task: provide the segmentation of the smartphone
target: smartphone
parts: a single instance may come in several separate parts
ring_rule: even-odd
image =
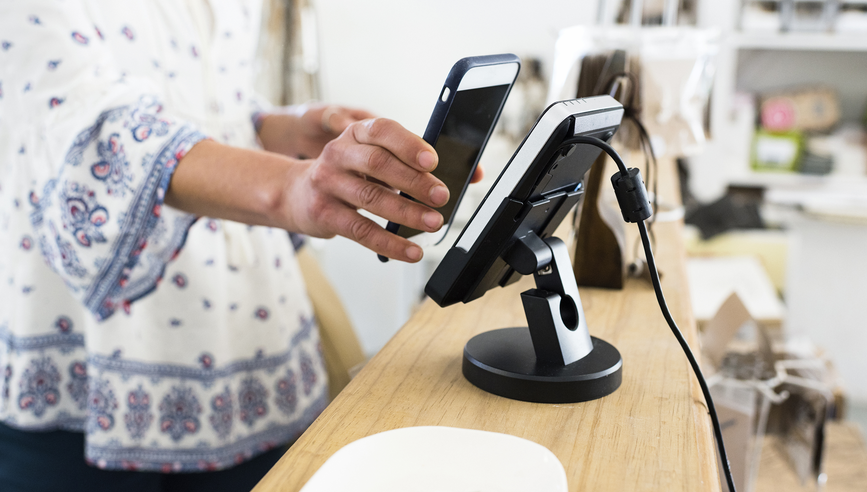
[[[423,247],[439,243],[445,236],[489,138],[492,133],[506,100],[520,69],[520,59],[512,53],[464,58],[455,63],[447,77],[424,134],[423,139],[433,146],[439,157],[438,167],[431,173],[446,185],[450,192],[449,202],[437,209],[443,216],[445,225],[436,233],[428,233],[390,222],[385,226],[388,231],[409,239]],[[387,261],[386,257],[379,255],[380,261]]]

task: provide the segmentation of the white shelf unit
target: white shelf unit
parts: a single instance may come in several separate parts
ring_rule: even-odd
[[[736,33],[730,37],[731,48],[740,49],[784,50],[793,51],[834,51],[851,52],[867,51],[867,32],[861,34],[851,33],[803,33],[790,32],[786,33]]]
[[[758,173],[751,170],[749,156],[753,130],[749,117],[741,114],[739,120],[736,111],[739,93],[761,93],[787,86],[826,85],[836,88],[840,97],[843,121],[852,123],[861,119],[867,104],[867,33],[801,32],[746,32],[738,30],[741,1],[711,1],[700,2],[699,21],[700,27],[717,27],[722,33],[720,50],[716,60],[717,70],[711,104],[711,138],[705,152],[693,159],[694,188],[700,199],[711,200],[721,195],[730,184],[770,187],[790,187],[821,186],[837,178],[771,173]],[[867,181],[867,177],[855,176],[852,180]]]
[[[733,176],[728,184],[734,186],[745,187],[795,189],[811,189],[832,187],[849,183],[867,186],[867,177],[831,174],[825,175],[815,175],[796,173],[765,171],[759,172],[751,170],[745,174]]]
[[[787,310],[784,329],[788,335],[806,337],[823,348],[837,368],[847,388],[847,397],[854,401],[867,402],[867,382],[863,377],[867,368],[863,352],[867,339],[861,307],[863,294],[867,289],[867,259],[862,250],[867,241],[866,213],[860,197],[867,196],[867,177],[863,174],[815,176],[783,173],[753,172],[749,164],[749,151],[755,117],[732,109],[743,102],[738,93],[760,93],[786,86],[820,83],[836,88],[840,97],[842,121],[854,123],[862,118],[867,104],[867,34],[816,32],[759,33],[737,31],[740,1],[703,0],[700,4],[700,27],[719,27],[724,33],[719,55],[711,105],[711,140],[705,152],[693,160],[691,188],[700,199],[711,200],[723,193],[728,185],[756,186],[767,189],[765,197],[780,208],[779,223],[785,224],[788,244],[785,295]]]

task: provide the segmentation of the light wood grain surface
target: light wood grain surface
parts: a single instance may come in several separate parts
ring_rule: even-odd
[[[615,345],[623,356],[623,384],[614,394],[596,401],[574,404],[538,404],[510,400],[483,392],[466,381],[461,374],[462,346],[473,336],[487,330],[525,324],[519,293],[533,286],[531,276],[508,288],[494,290],[470,304],[440,308],[429,300],[360,373],[255,488],[255,492],[298,491],[319,467],[341,447],[365,436],[401,427],[433,425],[478,429],[515,435],[548,447],[565,466],[570,491],[720,491],[711,425],[700,391],[683,354],[660,313],[650,283],[637,279],[627,280],[624,290],[580,289],[590,333]],[[696,336],[686,281],[681,223],[656,224],[656,256],[664,276],[662,282],[670,310],[694,348]],[[660,191],[666,201],[676,201],[674,165],[664,162]]]

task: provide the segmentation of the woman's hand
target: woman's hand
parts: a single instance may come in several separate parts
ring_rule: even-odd
[[[449,197],[449,190],[429,172],[437,166],[437,157],[433,148],[422,139],[392,120],[377,118],[349,124],[341,135],[327,144],[318,158],[310,162],[287,190],[286,202],[292,201],[293,221],[302,232],[319,237],[331,237],[337,234],[347,237],[378,253],[391,258],[415,262],[422,258],[422,249],[408,240],[389,232],[357,211],[363,209],[391,221],[424,231],[435,232],[443,226],[443,216],[431,208],[445,205]],[[398,190],[415,197],[418,203],[400,196]]]
[[[297,158],[317,158],[327,143],[338,136],[352,123],[375,117],[372,113],[359,109],[347,108],[342,106],[313,103],[288,107],[264,117],[259,130],[259,137],[266,150]]]

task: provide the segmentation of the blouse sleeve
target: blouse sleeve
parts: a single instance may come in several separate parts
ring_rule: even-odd
[[[46,263],[61,277],[73,295],[101,320],[155,289],[168,261],[178,252],[195,217],[163,206],[163,200],[176,163],[194,144],[206,137],[189,124],[163,111],[158,89],[147,81],[119,73],[97,27],[80,0],[35,0],[24,2],[3,2],[0,14],[0,88],[0,132],[7,132],[2,156],[17,154],[11,165],[18,166],[16,183],[29,191],[29,219]]]

